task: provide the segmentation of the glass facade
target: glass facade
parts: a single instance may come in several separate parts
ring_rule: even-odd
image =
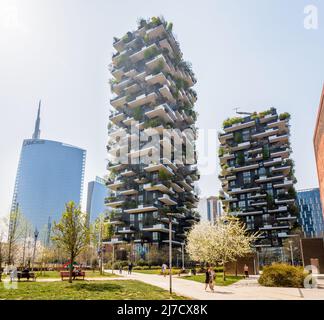
[[[12,213],[16,210],[18,205],[20,211],[34,227],[40,230],[48,226],[48,222],[58,221],[60,219],[66,203],[70,201],[80,204],[82,192],[86,151],[79,148],[58,142],[48,140],[36,139],[24,140],[21,153],[15,186],[12,207]]]
[[[324,236],[324,225],[322,212],[322,208],[320,200],[320,192],[318,187],[313,189],[303,190],[297,192],[298,203],[300,214],[299,220],[303,230],[305,237],[319,237]]]
[[[88,183],[87,206],[87,210],[88,218],[91,223],[101,214],[107,211],[107,208],[105,204],[105,201],[108,196],[108,190],[105,183],[105,180],[98,177],[97,177],[95,181],[92,181]]]

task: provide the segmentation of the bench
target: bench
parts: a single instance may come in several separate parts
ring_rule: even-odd
[[[74,281],[77,278],[82,278],[84,281],[85,277],[85,272],[81,271],[82,272],[72,272],[72,277]],[[61,271],[60,273],[62,281],[65,279],[63,278],[69,278],[70,274],[70,272],[68,271]]]
[[[33,281],[36,281],[36,276],[34,272],[18,272],[17,274],[18,282],[22,279],[27,279],[28,282],[30,280],[28,279],[33,279]]]

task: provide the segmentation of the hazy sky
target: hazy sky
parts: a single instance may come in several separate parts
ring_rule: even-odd
[[[199,128],[219,130],[224,119],[235,114],[234,107],[240,107],[242,111],[264,110],[272,106],[281,111],[291,112],[293,158],[296,162],[296,174],[299,188],[317,187],[317,181],[312,141],[314,127],[324,76],[324,3],[320,0],[191,0],[165,0],[161,1],[137,0],[0,0],[0,145],[1,155],[0,178],[0,216],[9,212],[22,140],[31,137],[39,99],[43,100],[41,128],[43,138],[61,141],[87,149],[86,183],[97,175],[105,175],[107,128],[110,95],[108,67],[113,50],[112,43],[114,36],[123,36],[127,31],[135,29],[137,18],[161,15],[174,23],[174,31],[181,45],[185,59],[191,61],[198,80],[196,88],[198,95]],[[200,183],[202,195],[217,194],[220,186],[218,179],[218,167],[215,147],[212,159],[217,172],[202,176]],[[305,30],[304,25],[304,7],[310,4],[317,5],[319,17],[318,30]],[[217,141],[216,134],[211,140]]]

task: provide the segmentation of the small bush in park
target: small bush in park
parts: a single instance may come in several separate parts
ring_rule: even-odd
[[[297,267],[285,264],[276,263],[270,266],[264,266],[262,274],[259,279],[259,284],[263,286],[272,287],[293,287],[298,288],[303,287],[304,280],[307,275],[302,267]]]

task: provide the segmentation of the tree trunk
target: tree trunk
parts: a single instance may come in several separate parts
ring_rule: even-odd
[[[72,283],[73,269],[73,267],[74,257],[72,253],[71,256],[70,266],[69,275],[69,283]]]
[[[236,278],[238,274],[238,270],[237,261],[235,261],[235,274]]]
[[[224,262],[223,264],[223,282],[227,281],[226,280],[226,267]]]

